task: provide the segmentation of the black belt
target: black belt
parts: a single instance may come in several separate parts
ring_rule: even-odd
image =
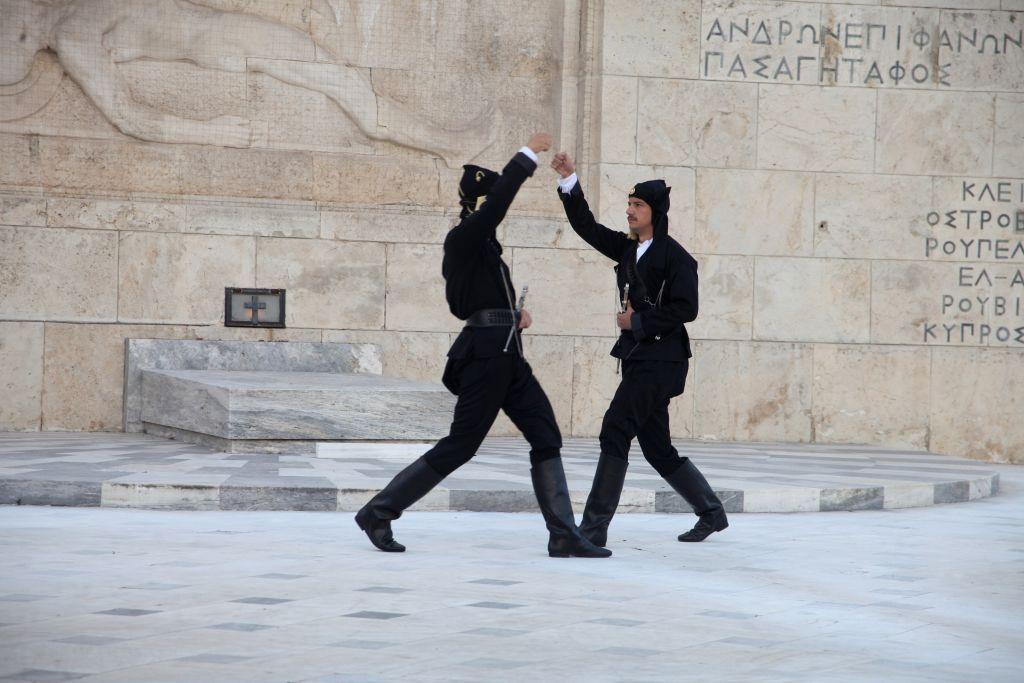
[[[466,327],[511,327],[514,323],[512,311],[508,309],[482,309],[473,313],[465,322]]]

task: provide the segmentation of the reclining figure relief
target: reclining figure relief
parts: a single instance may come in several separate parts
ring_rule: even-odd
[[[366,71],[339,60],[304,31],[282,23],[246,13],[216,9],[185,0],[0,0],[0,120],[22,119],[46,105],[59,84],[61,69],[70,76],[113,125],[126,135],[153,142],[248,147],[257,142],[258,123],[235,116],[220,116],[207,120],[185,118],[157,110],[133,98],[130,85],[116,64],[138,60],[181,61],[203,68],[243,73],[261,73],[294,86],[321,93],[334,102],[367,138],[439,155],[451,164],[476,154],[492,142],[495,129],[493,106],[462,130],[450,130],[404,108],[394,99],[376,92]],[[326,5],[326,15],[338,23],[349,20],[352,13],[336,0],[315,0],[315,4]],[[344,33],[352,39],[362,39],[356,30]]]

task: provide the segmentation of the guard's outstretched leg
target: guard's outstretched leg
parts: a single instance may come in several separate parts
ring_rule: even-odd
[[[390,483],[367,503],[355,516],[356,523],[367,535],[370,541],[379,549],[386,552],[404,552],[406,547],[394,540],[390,523],[400,517],[403,511],[412,505],[440,483],[444,477],[436,472],[424,459],[420,457],[394,477]]]
[[[537,463],[531,468],[531,475],[536,496],[549,533],[548,553],[552,557],[591,557],[595,558],[611,556],[611,551],[596,546],[584,537],[576,526],[561,458],[557,457],[547,459]]]
[[[628,462],[620,458],[614,457],[602,452],[599,458],[592,486],[580,526],[581,533],[596,546],[603,547],[607,546],[607,532],[609,524],[618,506],[624,483]]]
[[[684,458],[682,464],[671,474],[665,477],[666,481],[692,506],[699,519],[693,529],[677,537],[680,542],[699,542],[704,540],[712,533],[721,531],[728,527],[728,522],[724,507],[705,478],[688,458]]]

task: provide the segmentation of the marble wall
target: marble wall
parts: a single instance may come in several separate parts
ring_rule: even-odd
[[[691,326],[695,355],[686,393],[672,404],[674,434],[695,438],[868,443],[933,450],[995,461],[1024,462],[1024,144],[1024,5],[1018,0],[775,2],[756,0],[540,0],[512,5],[498,0],[214,0],[150,3],[154,11],[84,19],[76,0],[56,6],[30,0],[0,0],[6,21],[0,39],[0,430],[120,430],[123,339],[136,337],[377,342],[386,375],[437,381],[457,322],[446,310],[439,262],[444,235],[454,220],[459,164],[469,161],[498,168],[533,130],[547,130],[576,158],[583,186],[603,222],[623,226],[625,192],[638,180],[662,176],[672,187],[671,231],[701,263],[701,315]],[[551,171],[543,167],[525,185],[500,233],[516,281],[529,284],[534,323],[525,347],[567,435],[595,435],[615,385],[612,265],[578,239],[563,219]],[[222,327],[224,286],[284,287],[289,291],[287,329],[259,332]],[[170,27],[202,37],[177,42]],[[516,431],[502,418],[494,433]]]

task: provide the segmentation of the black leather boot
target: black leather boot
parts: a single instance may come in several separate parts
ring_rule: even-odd
[[[704,540],[712,533],[721,531],[728,527],[727,517],[722,503],[704,477],[689,458],[684,458],[681,466],[665,479],[680,496],[692,506],[699,519],[693,529],[677,537],[680,542],[699,542]]]
[[[438,473],[421,457],[415,461],[395,476],[388,485],[357,512],[355,520],[360,529],[364,531],[373,545],[384,552],[405,552],[405,547],[394,540],[390,522],[400,517],[403,511],[412,505],[440,483],[445,478]]]
[[[538,503],[549,532],[548,552],[550,557],[611,557],[611,551],[595,546],[581,534],[575,522],[561,458],[557,457],[544,460],[531,468],[531,476]]]
[[[609,524],[618,506],[624,483],[628,462],[602,453],[599,458],[592,486],[580,526],[581,533],[596,546],[605,547],[607,543],[607,532]]]

